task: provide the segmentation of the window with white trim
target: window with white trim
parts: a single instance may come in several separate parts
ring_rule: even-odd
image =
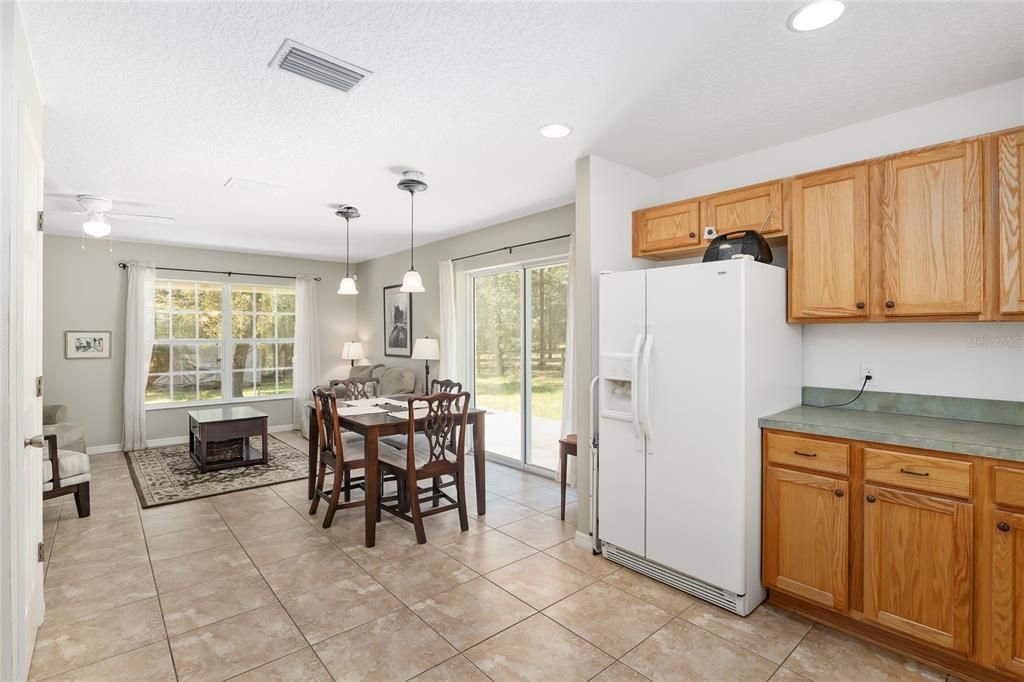
[[[146,392],[146,404],[211,401],[262,396],[290,397],[293,392],[295,293],[292,287],[177,280],[156,280],[154,296],[154,341]]]

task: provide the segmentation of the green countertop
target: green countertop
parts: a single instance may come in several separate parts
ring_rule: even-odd
[[[1024,426],[880,412],[824,407],[813,407],[804,405],[759,419],[759,427],[926,449],[1024,462]]]

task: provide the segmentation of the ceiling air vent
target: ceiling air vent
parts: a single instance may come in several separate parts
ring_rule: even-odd
[[[350,91],[372,72],[290,40],[286,39],[270,64],[271,68],[279,68],[332,88],[346,92]]]

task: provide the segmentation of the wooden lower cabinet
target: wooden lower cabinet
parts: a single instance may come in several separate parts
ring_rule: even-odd
[[[772,548],[764,556],[763,571],[765,584],[834,609],[845,609],[847,605],[848,579],[848,485],[845,480],[770,466],[766,468],[764,533],[765,548]]]
[[[972,602],[973,506],[965,502],[869,485],[865,487],[864,524],[864,617],[882,626],[944,648],[966,654],[971,650]]]
[[[969,680],[1024,681],[1024,463],[766,429],[763,435],[763,579],[771,603]]]
[[[993,662],[1000,669],[1024,677],[1024,514],[997,510],[991,515],[994,526],[991,555],[992,607],[991,632]]]

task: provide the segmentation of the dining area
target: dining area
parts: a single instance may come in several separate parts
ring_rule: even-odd
[[[364,517],[364,543],[367,548],[376,546],[378,526],[385,513],[412,525],[418,545],[427,543],[424,519],[446,512],[457,512],[461,531],[469,531],[467,491],[472,490],[477,518],[487,512],[485,440],[486,411],[472,406],[471,393],[463,391],[460,382],[433,378],[425,395],[383,396],[379,378],[353,377],[314,387],[306,407],[309,423],[307,484],[310,516],[316,515],[322,503],[326,506],[322,526],[329,530],[338,510],[362,508]],[[471,463],[472,480],[466,480]]]

